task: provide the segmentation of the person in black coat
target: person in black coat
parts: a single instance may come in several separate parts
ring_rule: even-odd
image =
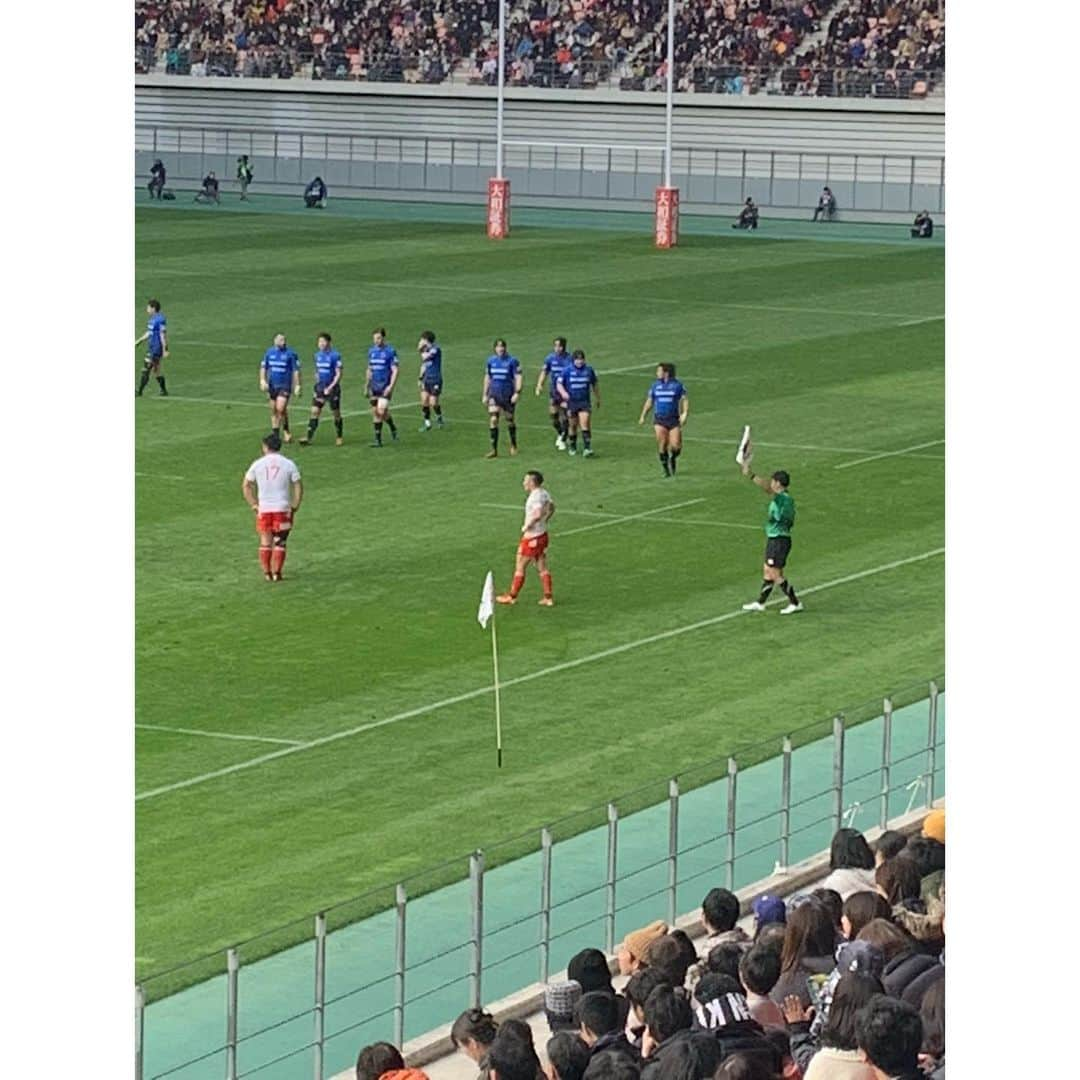
[[[695,1027],[711,1035],[716,1045],[719,1062],[736,1053],[746,1054],[760,1061],[775,1073],[779,1073],[782,1066],[781,1056],[776,1046],[767,1038],[761,1025],[752,1018],[742,985],[738,980],[729,975],[709,973],[701,978],[694,991],[696,1004],[693,1010]]]
[[[641,1074],[642,1080],[690,1080],[694,1077],[711,1077],[720,1061],[718,1044],[706,1030],[694,1030],[691,1003],[683,990],[675,990],[667,984],[660,984],[650,993],[644,1007],[646,1027],[642,1048],[644,1063]],[[678,1076],[686,1071],[687,1077]]]
[[[326,185],[320,176],[316,176],[306,187],[304,191],[304,199],[306,208],[324,208],[327,195],[327,189]]]
[[[878,995],[860,1010],[856,1018],[856,1042],[877,1077],[883,1080],[925,1080],[925,1075],[919,1067],[918,1058],[923,1038],[923,1028],[920,1016],[911,1006],[885,995]]]
[[[156,198],[160,201],[166,182],[166,171],[161,159],[155,159],[150,170],[150,180],[148,184],[148,190],[151,198]]]
[[[214,171],[210,171],[204,179],[202,183],[202,188],[196,195],[194,201],[220,204],[219,189],[219,182]]]
[[[819,197],[819,200],[812,219],[816,223],[819,219],[819,217],[826,221],[830,221],[834,218],[836,210],[836,200],[830,188],[826,186]]]
[[[618,1001],[614,995],[601,990],[585,994],[578,1003],[575,1013],[581,1039],[590,1049],[590,1058],[605,1052],[620,1053],[630,1058],[636,1063],[640,1061],[640,1052],[629,1041],[624,1033],[625,1015],[621,1013]]]
[[[758,226],[759,211],[752,198],[748,196],[736,222],[732,224],[732,229],[741,229],[756,230]]]
[[[933,234],[933,222],[928,212],[929,211],[923,210],[915,217],[911,231],[912,238],[931,238]]]

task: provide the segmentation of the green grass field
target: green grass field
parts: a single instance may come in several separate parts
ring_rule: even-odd
[[[648,232],[522,227],[505,244],[487,242],[480,223],[458,224],[153,207],[137,211],[136,336],[145,327],[144,297],[160,296],[170,324],[169,400],[152,386],[136,406],[137,788],[137,973],[140,978],[259,933],[432,863],[597,804],[619,792],[782,733],[942,670],[944,645],[944,250],[883,243],[687,236],[678,250],[655,252]],[[251,514],[240,497],[240,479],[268,425],[257,363],[278,329],[301,354],[308,390],[315,333],[327,328],[345,357],[346,446],[336,449],[327,416],[312,447],[286,449],[301,465],[307,491],[280,586],[262,581]],[[550,549],[557,607],[542,610],[534,577],[517,607],[498,612],[506,755],[501,773],[494,767],[490,641],[474,620],[485,571],[508,584],[527,468],[541,468],[558,507]],[[740,476],[732,458],[743,423],[754,424],[757,472],[788,468],[799,513],[788,577],[806,595],[804,614],[742,615],[634,645],[736,610],[758,590],[766,497]],[[530,391],[554,334],[586,350],[602,381],[591,461],[556,453],[543,399]],[[497,334],[523,362],[528,395],[519,411],[521,457],[486,461],[485,413],[479,401],[484,361]],[[635,423],[657,360],[675,360],[692,406],[678,479],[661,478],[650,428]],[[395,403],[402,442],[374,451],[360,393],[371,328],[385,323],[405,366]],[[418,434],[416,338],[431,326],[444,348],[446,431]],[[294,434],[302,432],[308,394],[291,409]]]

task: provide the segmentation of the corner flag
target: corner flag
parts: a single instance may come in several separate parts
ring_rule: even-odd
[[[489,571],[485,579],[477,617],[479,622],[485,630],[491,622],[492,638],[493,681],[496,727],[497,767],[501,768],[502,760],[501,708],[496,625],[494,619],[494,586],[493,573]]]
[[[484,583],[477,619],[485,630],[494,613],[494,588],[493,573],[489,570]]]

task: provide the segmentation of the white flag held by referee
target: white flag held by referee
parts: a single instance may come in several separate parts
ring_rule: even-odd
[[[494,613],[494,588],[493,573],[489,570],[485,580],[477,617],[482,627],[486,629],[489,621]]]

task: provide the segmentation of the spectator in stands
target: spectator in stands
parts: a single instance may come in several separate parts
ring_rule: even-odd
[[[751,197],[748,196],[736,222],[732,224],[732,229],[739,229],[756,230],[758,226],[759,216],[759,212]]]
[[[148,186],[148,190],[151,198],[156,198],[160,201],[166,182],[166,170],[160,158],[153,162],[150,172],[150,180]]]
[[[754,945],[742,958],[739,967],[739,977],[746,994],[746,998],[751,1017],[764,1027],[773,1026],[782,1026],[785,1022],[781,1008],[768,996],[780,977],[781,963],[780,953],[768,948]]]
[[[697,1003],[693,1011],[697,1027],[713,1036],[718,1047],[720,1060],[735,1053],[741,1052],[761,1057],[778,1073],[781,1068],[780,1056],[775,1046],[765,1038],[763,1027],[751,1015],[746,997],[738,980],[724,975],[706,975],[699,983],[694,995]]]
[[[493,1016],[480,1008],[471,1008],[460,1014],[452,1025],[450,1035],[454,1047],[466,1055],[483,1068],[487,1053],[496,1036],[498,1028]]]
[[[544,1074],[531,1040],[531,1031],[528,1042],[518,1033],[503,1025],[488,1049],[487,1058],[490,1080],[536,1080]]]
[[[533,1033],[529,1024],[523,1020],[515,1018],[509,1018],[499,1024],[497,1036],[507,1037],[519,1039],[535,1052],[535,1045]]]
[[[836,210],[836,201],[834,196],[829,187],[825,186],[819,198],[812,220],[816,223],[821,217],[821,220],[828,221],[833,220]]]
[[[852,893],[844,902],[841,920],[841,932],[847,941],[855,940],[862,928],[875,918],[891,919],[891,905],[877,890]]]
[[[730,942],[717,945],[710,951],[700,971],[699,978],[707,974],[724,974],[736,979],[739,979],[739,969],[742,958],[746,951],[740,943]]]
[[[875,1080],[926,1080],[917,1063],[923,1036],[921,1017],[911,1006],[885,995],[878,995],[859,1011],[856,1018],[856,1041],[863,1058],[872,1068]]]
[[[878,838],[872,846],[874,852],[876,865],[894,857],[904,850],[908,840],[907,835],[902,832],[894,830],[886,830]]]
[[[791,1010],[786,1013],[791,1025],[790,1030],[793,1056],[803,1072],[804,1080],[874,1080],[869,1068],[863,1061],[857,1047],[855,1026],[858,1012],[876,996],[885,993],[881,981],[870,975],[853,971],[841,976],[833,995],[828,1018],[816,1039],[811,1035],[808,1017],[794,998],[789,999]]]
[[[918,867],[922,879],[921,892],[925,899],[938,896],[943,885],[945,866],[945,846],[930,836],[911,836],[903,854],[914,861]]]
[[[945,846],[945,811],[944,806],[931,811],[924,820],[921,829],[921,835],[931,839]]]
[[[576,1031],[577,1025],[575,1018],[576,1008],[582,997],[582,988],[575,979],[548,984],[545,988],[544,1011],[551,1033],[568,1030]]]
[[[779,1005],[788,995],[796,994],[805,1008],[813,1002],[809,988],[811,980],[820,987],[835,964],[834,953],[836,935],[829,912],[817,902],[811,901],[801,905],[792,911],[788,920],[781,959],[781,974],[769,997]]]
[[[640,1069],[638,1063],[625,1055],[614,1052],[603,1052],[590,1058],[582,1080],[640,1080]]]
[[[601,991],[594,991],[583,996],[577,1007],[576,1018],[578,1022],[580,1037],[589,1049],[590,1058],[605,1051],[624,1054],[636,1062],[640,1056],[638,1051],[627,1039],[624,1029],[625,1019],[621,1016],[618,1002],[615,996]]]
[[[303,196],[306,208],[325,208],[327,195],[327,187],[321,176],[317,176],[305,187]]]
[[[769,1068],[758,1058],[740,1053],[736,1053],[723,1061],[715,1073],[714,1080],[781,1080],[779,1073]]]
[[[931,238],[933,234],[933,221],[927,210],[922,210],[915,218],[911,230],[911,236],[914,238]]]
[[[786,908],[782,899],[770,894],[764,894],[755,899],[751,905],[755,920],[755,929],[754,940],[757,941],[760,937],[764,928],[769,925],[776,924],[783,926],[786,922]]]
[[[921,902],[921,876],[917,865],[914,860],[904,855],[900,855],[878,866],[875,871],[875,880],[877,891],[894,907],[906,901],[915,900]]]
[[[581,1080],[590,1059],[589,1049],[576,1033],[568,1031],[559,1031],[546,1043],[546,1056],[548,1064],[543,1068],[547,1080]]]
[[[932,1080],[944,1080],[945,1074],[945,979],[939,979],[924,995],[920,1010],[923,1027],[923,1039],[920,1065],[929,1075]]]
[[[655,939],[667,934],[668,930],[667,924],[661,920],[657,920],[642,928],[627,935],[618,950],[617,955],[620,974],[627,975],[634,973],[642,966],[646,947]]]
[[[830,850],[830,873],[822,883],[820,887],[834,889],[845,899],[854,892],[875,890],[874,872],[875,862],[874,856],[862,834],[856,830],[842,827],[834,835]]]
[[[679,982],[685,982],[686,974],[698,959],[697,949],[692,940],[686,932],[679,928],[673,928],[668,936],[676,942],[680,949],[680,955],[679,962],[683,970],[683,979]]]
[[[195,195],[194,202],[220,204],[219,189],[219,182],[214,171],[210,171],[202,182],[202,189]]]
[[[645,1004],[646,1030],[643,1039],[642,1055],[643,1059],[642,1080],[658,1080],[679,1062],[688,1062],[697,1077],[711,1077],[719,1061],[718,1043],[705,1033],[692,1031],[693,1017],[690,1001],[681,990],[677,991],[667,985],[660,985],[651,992]]]
[[[388,1042],[379,1042],[361,1048],[356,1063],[355,1070],[356,1080],[378,1080],[384,1073],[405,1069],[405,1063],[398,1049]]]
[[[843,907],[843,900],[839,893],[834,890],[819,887],[809,894],[810,898],[822,904],[829,913],[834,923],[838,936],[841,929],[841,922]]]
[[[918,1009],[925,993],[936,980],[944,977],[944,967],[932,956],[921,950],[910,936],[894,924],[881,919],[875,919],[860,932],[858,941],[867,941],[881,950],[885,963],[882,975],[882,981],[887,993],[894,997],[903,999]]]
[[[713,888],[707,894],[702,902],[701,915],[706,934],[701,944],[700,954],[703,958],[715,946],[722,943],[731,942],[746,946],[750,945],[750,938],[737,924],[740,912],[740,905],[737,897],[725,888]]]
[[[864,974],[880,980],[884,971],[885,962],[882,952],[875,946],[866,941],[856,941],[845,943],[838,948],[836,966],[826,980],[820,991],[810,1030],[811,1034],[816,1041],[829,1017],[832,1000],[838,983],[843,976],[850,973]]]
[[[584,994],[599,990],[614,994],[610,970],[605,954],[598,949],[590,948],[579,952],[569,962],[567,969],[567,977],[578,982]]]
[[[684,946],[676,937],[669,933],[653,939],[644,949],[642,961],[646,968],[658,968],[666,977],[666,981],[673,986],[682,986],[686,978],[686,973],[692,962],[687,956]]]
[[[662,971],[652,968],[643,968],[630,977],[625,986],[623,992],[630,1006],[626,1032],[628,1040],[636,1049],[640,1051],[645,1028],[644,1004],[652,990],[660,984],[671,985]]]

